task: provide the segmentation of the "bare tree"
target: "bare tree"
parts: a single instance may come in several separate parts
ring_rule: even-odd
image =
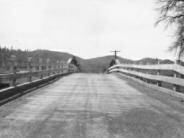
[[[178,57],[179,61],[180,59],[184,54],[184,0],[157,0],[160,7],[159,6],[158,10],[160,14],[160,17],[158,19],[156,23],[156,25],[163,21],[165,22],[167,27],[172,24],[175,24],[177,27],[176,31],[174,35],[175,35],[175,39],[171,46],[170,46],[169,50],[173,51],[174,50],[178,51]]]

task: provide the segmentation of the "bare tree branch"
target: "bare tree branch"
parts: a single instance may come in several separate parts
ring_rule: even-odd
[[[158,2],[160,5],[161,6],[157,9],[159,12],[160,16],[156,22],[155,24],[156,26],[161,22],[165,22],[167,27],[171,24],[175,24],[177,25],[177,29],[175,33],[176,38],[175,40],[169,48],[170,51],[174,51],[173,50],[177,51],[179,48],[178,57],[179,58],[181,58],[181,56],[184,56],[184,0],[158,0]]]

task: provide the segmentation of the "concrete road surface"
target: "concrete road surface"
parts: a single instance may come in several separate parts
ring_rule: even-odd
[[[45,87],[39,89],[4,105],[0,106],[0,138],[184,138],[184,105],[180,99],[175,98],[157,91],[146,88],[133,81],[112,74],[108,75],[102,74],[75,74],[65,77],[54,83]]]

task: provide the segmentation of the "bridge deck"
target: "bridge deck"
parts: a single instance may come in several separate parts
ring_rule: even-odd
[[[80,74],[75,74],[63,78],[53,84],[37,90],[0,107],[0,138],[12,137],[15,138],[163,138],[180,138],[184,137],[184,106],[176,99],[160,92],[149,89],[137,84],[137,83],[124,78],[122,79],[114,75]]]

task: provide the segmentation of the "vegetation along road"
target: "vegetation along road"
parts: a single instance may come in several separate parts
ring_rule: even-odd
[[[155,90],[146,88],[135,82],[115,74],[82,74],[78,73],[62,78],[54,83],[42,88],[36,90],[15,100],[1,106],[0,107],[0,138],[77,138],[184,138],[184,104],[178,99]]]

